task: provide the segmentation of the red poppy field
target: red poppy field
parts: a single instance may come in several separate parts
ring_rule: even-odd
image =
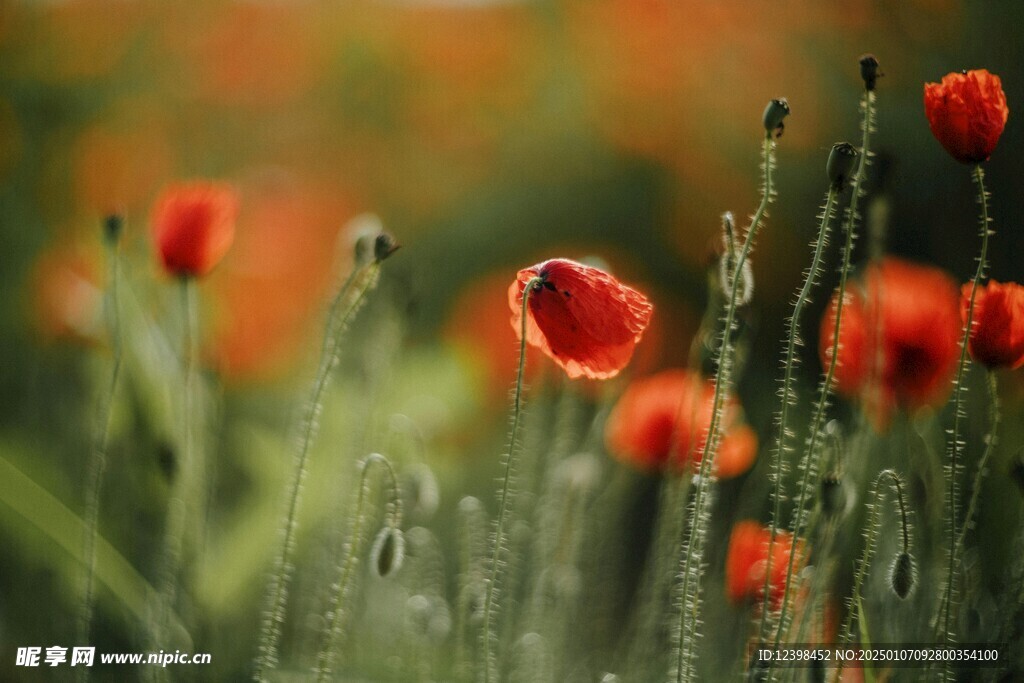
[[[0,5],[0,231],[4,237],[0,326],[0,681],[378,681],[383,682],[1024,681],[1024,252],[1022,10],[1015,2],[624,1],[323,2],[59,0]]]

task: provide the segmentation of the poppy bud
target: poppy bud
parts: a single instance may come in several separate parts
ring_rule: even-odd
[[[906,552],[899,553],[894,561],[890,570],[890,584],[894,593],[902,600],[907,598],[915,585],[916,571],[912,556]]]
[[[841,192],[845,187],[853,171],[858,155],[857,149],[851,144],[847,142],[834,144],[829,155],[826,167],[826,171],[831,184],[832,189]]]
[[[104,219],[103,228],[103,233],[105,241],[111,246],[116,245],[120,238],[123,228],[124,221],[123,217],[118,214],[111,214]]]
[[[879,76],[884,75],[878,72],[879,63],[877,59],[874,55],[869,53],[861,56],[859,60],[861,77],[864,81],[866,90],[873,91],[876,86],[876,81]]]
[[[371,549],[372,566],[379,578],[385,578],[401,568],[404,558],[405,541],[402,531],[396,527],[386,526],[378,532]]]
[[[382,232],[374,239],[374,257],[379,262],[386,260],[389,256],[399,249],[401,245],[398,244],[390,234]]]
[[[775,134],[775,137],[781,137],[784,129],[783,119],[790,114],[790,109],[788,102],[785,98],[778,98],[770,101],[766,107],[763,116],[763,122],[766,132],[770,135]]]
[[[838,514],[843,510],[844,505],[842,485],[841,481],[835,473],[827,473],[822,477],[820,485],[820,497],[822,513],[830,518]]]

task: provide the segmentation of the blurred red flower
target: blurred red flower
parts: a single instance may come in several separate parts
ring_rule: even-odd
[[[235,190],[227,185],[202,181],[166,187],[155,203],[152,218],[153,236],[164,268],[171,274],[182,276],[201,276],[210,272],[220,261],[230,247],[234,238],[235,222],[238,211],[238,196]]]
[[[652,376],[633,381],[618,400],[606,423],[605,439],[608,450],[622,461],[643,470],[666,469],[674,456],[677,469],[685,463],[699,464],[703,456],[712,415],[714,384],[695,372],[687,370],[667,370]],[[723,477],[737,476],[750,468],[757,451],[757,437],[751,428],[737,423],[739,404],[730,400],[724,407],[724,435],[714,464],[717,474]]]
[[[508,291],[513,327],[521,337],[523,295],[526,285],[534,278],[540,278],[529,297],[526,331],[528,343],[539,348],[566,371],[567,375],[573,379],[584,376],[594,379],[605,379],[615,376],[627,364],[650,321],[653,307],[643,294],[620,283],[604,271],[566,259],[552,259],[520,271]]]
[[[840,354],[834,377],[835,388],[839,393],[864,400],[866,409],[878,425],[884,425],[895,407],[912,408],[940,403],[948,396],[958,359],[960,334],[959,295],[955,282],[944,272],[934,267],[918,265],[894,258],[886,258],[869,267],[859,282],[848,289],[843,311],[839,339]],[[827,365],[831,357],[837,299],[835,294],[821,324],[819,350],[822,364]],[[882,366],[873,371],[876,361]],[[874,378],[878,386],[870,386]]]
[[[725,567],[725,584],[727,596],[731,602],[738,604],[750,599],[761,599],[763,595],[771,533],[770,529],[753,520],[743,520],[734,525],[730,538]],[[788,564],[792,553],[797,553],[794,571],[800,570],[802,563],[802,543],[794,543],[790,533],[778,531],[772,551],[769,585],[769,598],[772,609],[779,609],[784,591]]]
[[[968,347],[972,357],[980,363],[990,369],[1006,367],[1017,368],[1024,365],[1024,287],[1015,283],[1000,283],[992,279],[988,284],[979,286],[975,296],[972,331]],[[972,283],[965,283],[961,291],[961,320],[966,323]]]
[[[1008,107],[999,77],[982,69],[948,74],[938,83],[926,83],[924,87],[924,98],[925,110],[933,135],[954,158],[962,163],[974,164],[986,161],[995,149],[1008,117]]]

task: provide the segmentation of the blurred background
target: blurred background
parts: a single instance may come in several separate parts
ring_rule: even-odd
[[[833,141],[859,142],[859,55],[872,51],[880,61],[875,152],[867,189],[882,204],[889,251],[937,264],[962,281],[972,274],[978,242],[971,176],[933,140],[922,110],[922,84],[963,68],[986,68],[1002,77],[1010,109],[1009,124],[987,170],[995,223],[990,275],[1000,280],[1024,280],[1024,193],[1020,192],[1024,45],[1019,39],[1021,3],[920,0],[826,3],[809,0],[664,0],[233,1],[186,2],[15,0],[0,4],[0,454],[68,509],[80,515],[80,483],[106,354],[96,315],[104,272],[99,226],[109,212],[124,214],[127,276],[147,313],[173,330],[174,298],[149,249],[149,211],[157,191],[172,181],[200,178],[230,181],[242,194],[236,241],[222,265],[201,286],[204,355],[215,414],[209,429],[218,474],[208,542],[211,557],[195,583],[207,624],[252,629],[289,456],[289,429],[314,365],[325,300],[350,263],[350,220],[371,211],[404,246],[386,265],[380,299],[353,338],[378,340],[344,357],[344,369],[370,394],[342,390],[325,424],[320,452],[350,442],[354,454],[373,437],[345,441],[362,414],[375,413],[393,438],[395,414],[413,422],[439,478],[448,515],[464,492],[489,497],[516,357],[505,291],[519,269],[553,256],[599,256],[623,279],[653,296],[657,319],[630,372],[637,375],[684,363],[706,299],[705,267],[726,209],[744,218],[757,207],[762,110],[770,98],[786,96],[793,110],[778,146],[777,198],[753,258],[756,284],[750,359],[740,385],[750,423],[767,438],[782,324],[806,261],[827,183],[823,167]],[[129,380],[132,408],[120,409],[101,519],[104,534],[143,576],[149,575],[163,512],[169,429],[150,396],[162,382],[159,360]],[[5,664],[15,645],[71,642],[54,620],[73,611],[75,563],[36,528],[0,501],[0,644]],[[210,635],[197,650],[222,648],[217,676],[237,676],[247,664],[251,639]],[[341,506],[326,480],[352,471],[350,457],[311,477],[312,516],[326,517]],[[115,601],[102,596],[98,641],[122,646],[132,638]],[[801,375],[810,385],[818,370],[813,342]],[[1002,387],[1013,402],[1024,385],[1008,376]],[[816,321],[827,297],[819,295],[808,320]]]

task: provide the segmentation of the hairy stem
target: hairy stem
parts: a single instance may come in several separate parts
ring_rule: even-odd
[[[330,679],[336,653],[342,642],[344,626],[345,609],[354,570],[359,561],[359,552],[362,539],[362,528],[366,521],[365,500],[369,492],[369,474],[373,464],[379,464],[387,472],[390,488],[390,499],[387,510],[386,523],[391,529],[399,529],[401,522],[401,499],[397,477],[391,464],[386,457],[377,453],[372,453],[360,463],[361,475],[351,533],[345,544],[343,554],[345,558],[341,568],[339,582],[334,585],[330,599],[331,608],[327,617],[328,626],[325,632],[322,646],[318,655],[316,674],[318,683],[324,683]]]
[[[974,166],[973,176],[978,188],[978,199],[980,206],[980,230],[982,241],[977,268],[972,281],[966,317],[961,340],[960,356],[954,383],[952,402],[953,408],[953,424],[950,432],[951,436],[947,448],[949,463],[947,472],[948,478],[949,544],[947,573],[944,593],[941,597],[940,620],[942,631],[940,637],[946,642],[951,643],[955,641],[952,625],[953,600],[955,595],[956,561],[958,554],[957,500],[958,496],[957,477],[960,457],[964,446],[960,434],[961,419],[963,415],[963,394],[965,390],[964,381],[970,362],[968,351],[968,342],[973,325],[976,294],[985,273],[989,240],[992,231],[989,227],[988,197],[984,183],[984,173],[980,164]]]
[[[496,595],[496,583],[499,575],[501,552],[503,545],[504,527],[507,518],[516,441],[522,413],[522,394],[527,342],[528,301],[533,289],[542,282],[542,278],[536,277],[528,281],[523,291],[521,309],[521,320],[519,358],[514,394],[512,423],[505,463],[495,535],[490,564],[490,574],[487,582],[483,618],[483,651],[485,659],[483,670],[483,681],[488,683],[498,678],[497,655],[494,640],[494,610]]]
[[[802,343],[800,339],[800,322],[803,311],[819,278],[824,248],[827,243],[837,188],[829,187],[822,216],[814,246],[812,261],[794,305],[793,312],[787,323],[788,331],[784,365],[784,374],[780,391],[781,403],[776,419],[778,429],[775,446],[772,452],[772,474],[774,481],[774,505],[766,564],[759,632],[759,642],[763,642],[767,636],[770,607],[770,588],[771,566],[781,513],[783,494],[784,458],[789,449],[787,443],[790,432],[788,420],[790,407],[796,404],[797,398],[792,386],[797,346]]]
[[[709,491],[713,463],[721,436],[723,408],[729,389],[733,346],[731,339],[735,323],[739,295],[742,285],[742,272],[773,194],[772,173],[774,162],[774,142],[769,134],[764,138],[762,152],[764,177],[761,201],[753,217],[742,248],[733,267],[721,343],[719,349],[711,418],[706,443],[699,470],[688,539],[683,548],[678,630],[675,645],[677,653],[670,679],[679,683],[693,677],[692,667],[696,656],[697,624],[699,620],[703,543],[707,523]]]
[[[288,490],[286,512],[268,593],[267,608],[262,617],[260,630],[259,649],[254,665],[254,681],[264,681],[269,671],[275,668],[278,660],[278,645],[284,620],[290,581],[293,568],[291,564],[298,523],[298,513],[311,445],[315,438],[324,395],[340,352],[340,337],[362,305],[368,292],[377,284],[380,268],[380,261],[375,260],[368,264],[357,267],[340,287],[330,306],[317,374],[314,380],[303,423],[300,444],[295,460],[292,478]]]

